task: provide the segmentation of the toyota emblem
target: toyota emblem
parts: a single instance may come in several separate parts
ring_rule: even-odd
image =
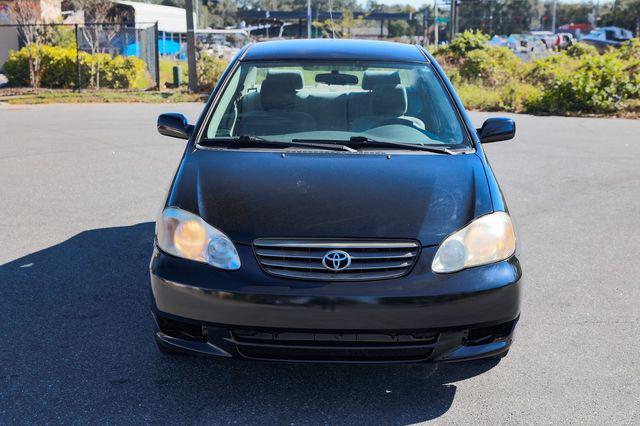
[[[326,253],[323,257],[322,262],[324,267],[329,270],[336,271],[341,271],[349,267],[351,263],[351,256],[347,252],[339,250],[333,250]]]

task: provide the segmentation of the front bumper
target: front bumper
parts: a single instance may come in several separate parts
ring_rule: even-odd
[[[244,265],[239,271],[221,271],[209,266],[167,255],[156,249],[151,262],[151,285],[154,311],[157,321],[156,338],[164,347],[218,356],[291,361],[385,362],[394,361],[443,361],[471,359],[497,355],[509,349],[515,324],[520,313],[521,269],[516,257],[496,264],[473,268],[452,274],[433,274],[430,267],[435,248],[424,248],[412,272],[407,276],[382,281],[360,282],[307,282],[276,278],[265,274],[256,262],[250,247],[239,245],[238,250]]]

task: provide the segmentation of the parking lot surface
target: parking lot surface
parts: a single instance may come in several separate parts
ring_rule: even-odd
[[[0,423],[140,423],[410,424],[431,420],[447,423],[640,423],[640,281],[637,270],[640,249],[640,121],[604,119],[517,116],[518,132],[516,140],[486,146],[487,153],[504,191],[517,228],[525,282],[523,309],[514,347],[504,361],[438,365],[348,366],[262,364],[184,356],[173,358],[158,353],[152,340],[153,325],[148,306],[148,263],[153,243],[153,222],[184,146],[183,142],[161,137],[155,131],[155,118],[160,112],[179,111],[194,121],[202,105],[96,105],[0,106]],[[490,114],[472,114],[477,126]]]

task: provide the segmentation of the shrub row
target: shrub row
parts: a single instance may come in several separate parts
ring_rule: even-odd
[[[573,113],[610,113],[623,110],[640,98],[640,39],[634,39],[616,50],[612,49],[600,54],[594,47],[579,43],[562,52],[534,61],[522,60],[507,48],[489,46],[487,35],[468,31],[457,37],[449,46],[436,50],[435,55],[458,90],[464,104],[471,108],[525,112],[562,114]]]
[[[43,45],[37,48],[32,45],[10,53],[8,60],[4,65],[3,70],[12,86],[30,86],[30,61],[37,57],[40,62],[38,77],[39,87],[56,88],[77,88],[77,60],[75,47],[62,47]],[[108,54],[98,54],[92,55],[85,52],[79,52],[81,85],[87,87],[92,84],[95,86],[99,77],[99,87],[117,89],[148,88],[150,83],[145,62],[138,58],[130,56],[112,56]]]
[[[198,85],[200,91],[210,93],[213,89],[224,72],[228,65],[227,61],[214,55],[203,54],[198,58],[197,65]]]

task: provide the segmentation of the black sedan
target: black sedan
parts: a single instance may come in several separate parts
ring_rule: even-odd
[[[300,40],[259,43],[245,47],[229,65],[194,126],[179,114],[163,114],[157,122],[161,134],[187,140],[185,151],[157,222],[155,246],[150,266],[153,313],[156,321],[155,341],[164,353],[185,352],[268,361],[311,362],[409,362],[466,360],[507,355],[520,313],[521,269],[516,254],[516,235],[502,194],[481,144],[514,138],[515,124],[511,119],[489,118],[479,130],[474,129],[451,85],[433,57],[419,46],[369,41],[337,40]]]

